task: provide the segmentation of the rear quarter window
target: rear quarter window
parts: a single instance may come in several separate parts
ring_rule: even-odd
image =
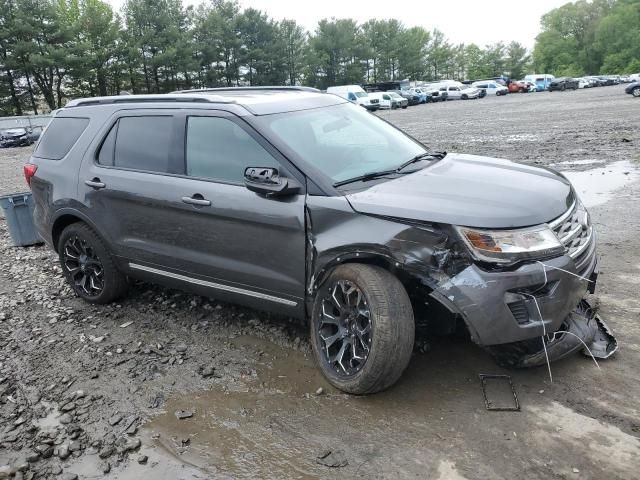
[[[33,154],[35,157],[53,160],[60,160],[66,156],[85,130],[89,123],[89,118],[55,117],[51,121],[45,130],[44,134]]]

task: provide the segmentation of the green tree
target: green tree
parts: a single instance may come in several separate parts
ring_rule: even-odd
[[[277,24],[276,28],[281,48],[282,48],[287,81],[289,85],[297,85],[301,78],[304,65],[304,56],[307,45],[307,35],[304,29],[293,20],[287,20],[285,19]]]

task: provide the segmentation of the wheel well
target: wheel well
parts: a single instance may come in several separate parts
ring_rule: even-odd
[[[449,310],[437,300],[431,297],[432,288],[427,285],[424,280],[408,272],[389,259],[379,256],[361,256],[359,257],[346,258],[338,264],[355,263],[373,265],[383,268],[398,278],[408,293],[414,313],[417,328],[427,329],[437,335],[447,335],[467,327],[460,317]]]
[[[65,214],[56,219],[53,226],[52,231],[52,240],[54,248],[57,252],[58,246],[58,242],[61,234],[66,227],[74,223],[82,222],[82,219],[76,216],[69,214]]]

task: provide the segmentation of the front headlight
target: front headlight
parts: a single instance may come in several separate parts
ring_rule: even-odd
[[[546,257],[554,255],[560,255],[564,253],[565,249],[551,229],[546,224],[534,227],[510,230],[486,230],[463,227],[455,227],[474,257],[480,261],[503,264],[511,264],[521,260]]]

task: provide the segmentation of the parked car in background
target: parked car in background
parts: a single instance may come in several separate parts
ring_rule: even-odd
[[[475,99],[480,98],[481,93],[480,89],[461,84],[462,83],[447,83],[445,84],[441,84],[439,88],[440,92],[447,92],[447,100],[456,100],[460,99],[462,100]]]
[[[544,91],[548,89],[549,85],[555,78],[553,75],[547,74],[530,74],[525,76],[525,80],[534,83],[536,87],[536,91]]]
[[[21,127],[11,128],[0,131],[0,147],[6,148],[7,147],[12,147],[27,146],[32,144],[39,138],[39,132],[35,134],[33,132],[29,132],[27,128]]]
[[[592,88],[592,83],[587,79],[583,77],[581,77],[576,79],[578,82],[578,88],[581,89],[588,88]]]
[[[600,81],[600,85],[603,86],[611,86],[616,85],[616,81],[614,78],[602,75],[601,76],[597,76],[597,77]]]
[[[568,89],[574,90],[578,89],[579,83],[576,79],[569,77],[559,77],[550,82],[548,89],[550,91],[564,91]]]
[[[398,103],[401,108],[405,109],[408,107],[409,103],[408,99],[402,96],[395,92],[391,91],[389,92],[385,92],[387,93]]]
[[[420,88],[410,88],[409,91],[420,96],[420,103],[429,103],[431,100],[431,95],[426,91],[424,91]]]
[[[336,86],[327,88],[327,93],[337,95],[341,97],[365,108],[370,111],[377,111],[380,107],[377,99],[370,98],[366,92],[358,85],[346,85],[344,86]]]
[[[487,95],[491,95],[500,96],[510,93],[508,88],[494,81],[479,81],[471,84],[471,86],[479,89],[485,91]]]
[[[391,91],[399,95],[408,100],[408,105],[411,106],[420,104],[420,96],[407,90],[393,90]]]
[[[625,87],[625,92],[632,95],[637,98],[640,98],[640,80],[636,80]]]
[[[408,102],[406,99],[392,92],[369,92],[370,98],[379,100],[380,109],[386,109],[407,108]]]
[[[441,92],[438,86],[431,84],[427,84],[429,85],[424,85],[420,87],[421,90],[427,92],[431,98],[431,102],[443,102],[447,100],[447,92]]]

